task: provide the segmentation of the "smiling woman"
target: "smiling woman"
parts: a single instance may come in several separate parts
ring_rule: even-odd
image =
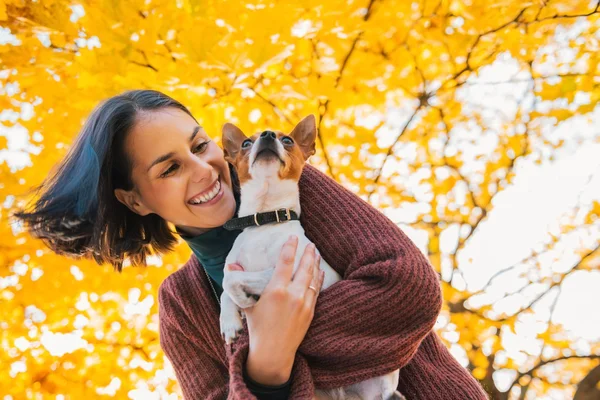
[[[93,257],[99,263],[109,262],[120,271],[124,258],[130,258],[133,264],[145,264],[145,259],[152,251],[163,252],[171,250],[178,238],[169,227],[168,221],[177,226],[180,231],[192,235],[220,226],[234,215],[235,209],[230,168],[223,156],[222,150],[212,141],[185,107],[169,97],[154,91],[132,91],[108,100],[95,109],[55,175],[47,179],[38,190],[41,195],[32,210],[15,214],[29,226],[33,234],[59,254]]]
[[[229,167],[223,156],[223,152],[189,114],[179,109],[164,109],[156,111],[140,113],[137,123],[126,137],[125,150],[131,160],[131,179],[137,184],[132,189],[119,188],[115,190],[116,197],[132,211],[141,215],[155,214],[172,223],[181,231],[190,235],[197,235],[211,228],[222,226],[235,213],[235,200],[233,194]]]
[[[226,231],[222,226],[237,213],[241,214],[239,180],[222,151],[183,105],[160,92],[140,89],[112,97],[95,109],[56,173],[40,186],[40,197],[30,210],[18,213],[33,235],[43,239],[50,248],[61,254],[92,257],[99,263],[110,263],[120,270],[126,258],[134,264],[145,264],[147,255],[169,251],[181,236],[195,253],[187,264],[163,281],[158,294],[160,344],[174,367],[185,398],[200,399],[253,399],[312,398],[316,385],[325,388],[344,387],[400,368],[398,390],[412,399],[485,399],[483,391],[450,354],[432,330],[442,304],[438,276],[413,243],[389,219],[344,188],[309,165],[298,168],[302,226],[325,260],[344,278],[316,296],[305,295],[312,290],[297,291],[298,282],[309,283],[316,288],[323,283],[314,246],[307,246],[303,254],[296,257],[298,239],[290,238],[280,251],[276,267],[279,279],[271,280],[254,306],[246,308],[247,327],[234,348],[227,346],[219,332],[219,302],[226,257],[240,231]]]

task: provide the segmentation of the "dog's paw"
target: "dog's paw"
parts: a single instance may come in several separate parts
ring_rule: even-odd
[[[228,293],[233,302],[240,308],[246,308],[254,306],[257,302],[260,296],[252,293],[252,289],[244,282],[237,281],[223,280],[223,286],[224,290]]]
[[[234,342],[237,337],[239,332],[243,331],[243,326],[242,319],[238,312],[234,314],[225,316],[221,314],[220,321],[220,328],[223,339],[228,345]]]
[[[222,284],[224,291],[228,293],[233,302],[240,308],[246,308],[254,306],[258,302],[260,295],[264,290],[271,278],[274,268],[252,272],[230,271],[226,271]]]
[[[242,288],[234,294],[230,294],[233,301],[242,309],[254,306],[258,301],[260,297],[259,295],[251,294],[245,291],[244,288]]]

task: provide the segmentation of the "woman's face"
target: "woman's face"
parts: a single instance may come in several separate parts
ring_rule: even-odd
[[[129,133],[125,142],[125,150],[132,164],[132,177],[134,188],[130,192],[120,189],[114,190],[117,198],[135,212],[141,215],[153,213],[174,224],[180,230],[191,235],[197,235],[210,228],[221,226],[234,215],[236,206],[232,188],[230,172],[222,150],[188,114],[176,108],[168,108],[161,110],[141,113],[134,127]]]

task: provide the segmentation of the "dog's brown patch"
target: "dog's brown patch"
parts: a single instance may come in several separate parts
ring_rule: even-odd
[[[297,181],[299,181],[303,168],[305,162],[303,153],[298,144],[295,140],[293,146],[284,146],[285,152],[283,159],[284,164],[279,171],[279,179],[291,179]],[[287,135],[281,132],[276,132],[278,140]]]

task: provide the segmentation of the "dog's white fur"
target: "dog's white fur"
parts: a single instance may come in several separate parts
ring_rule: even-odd
[[[296,272],[305,247],[310,243],[299,221],[286,222],[247,228],[239,235],[226,259],[225,265],[237,263],[243,266],[244,271],[230,271],[225,267],[223,285],[224,290],[221,296],[221,312],[220,321],[221,331],[226,342],[231,343],[242,328],[242,309],[253,306],[270,280],[282,247],[291,235],[296,235],[299,239],[293,272]],[[278,173],[281,164],[278,159],[256,160],[257,140],[249,155],[250,174],[251,178],[241,186],[241,203],[238,216],[251,215],[255,213],[287,208],[292,209],[300,216],[299,190],[297,181],[290,179],[280,179]],[[316,390],[315,399],[323,400],[344,399],[379,399],[383,400],[404,398],[395,390],[399,379],[399,369],[386,375],[374,378],[343,388],[328,390]],[[334,283],[341,280],[341,276],[321,258],[320,267],[325,273],[322,289],[326,289]],[[277,149],[281,158],[285,151],[284,146],[276,139]]]

